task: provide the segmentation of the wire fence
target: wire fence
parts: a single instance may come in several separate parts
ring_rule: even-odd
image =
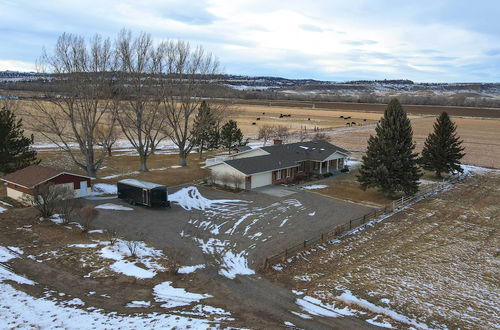
[[[447,187],[465,179],[469,175],[457,175],[449,178],[445,181],[429,185],[421,189],[417,194],[399,199],[394,201],[390,204],[372,211],[362,216],[351,219],[344,223],[335,225],[316,236],[292,246],[279,253],[266,258],[264,262],[264,270],[275,264],[283,262],[289,258],[305,250],[340,237],[344,234],[364,225],[364,224],[385,214],[396,211],[411,203],[424,199],[438,192],[443,190]]]

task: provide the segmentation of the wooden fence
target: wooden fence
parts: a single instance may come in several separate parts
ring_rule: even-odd
[[[396,211],[407,205],[419,200],[424,199],[437,192],[441,191],[451,184],[454,184],[465,179],[468,175],[458,175],[451,177],[445,181],[429,185],[421,190],[416,194],[412,196],[404,197],[395,201],[390,204],[366,214],[360,217],[351,219],[344,223],[335,225],[316,236],[292,246],[277,254],[266,258],[263,266],[265,270],[272,265],[283,262],[289,258],[305,250],[340,237],[344,234],[364,225],[364,224],[385,214]]]

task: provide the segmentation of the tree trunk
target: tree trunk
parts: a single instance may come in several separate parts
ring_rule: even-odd
[[[88,176],[93,178],[97,178],[97,172],[96,168],[92,165],[88,165],[87,168],[87,174]]]
[[[108,156],[111,157],[112,155],[112,147],[110,146],[108,146],[107,149]]]
[[[140,157],[140,167],[139,171],[143,172],[147,172],[150,170],[147,167],[146,161],[147,163],[147,157],[144,157],[142,154]]]
[[[182,166],[187,166],[187,156],[185,152],[180,152],[179,155],[179,165]]]
[[[436,176],[437,178],[442,179],[442,176],[440,171],[436,171]]]

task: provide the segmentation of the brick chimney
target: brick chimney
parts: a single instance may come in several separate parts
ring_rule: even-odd
[[[277,145],[282,144],[282,140],[280,139],[274,139],[274,145]]]

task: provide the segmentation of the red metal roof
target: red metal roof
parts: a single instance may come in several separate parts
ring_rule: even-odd
[[[75,176],[87,178],[87,176],[69,173],[62,170],[57,169],[38,165],[32,165],[25,168],[12,173],[6,175],[2,180],[31,189],[38,185],[47,181],[64,173]]]

